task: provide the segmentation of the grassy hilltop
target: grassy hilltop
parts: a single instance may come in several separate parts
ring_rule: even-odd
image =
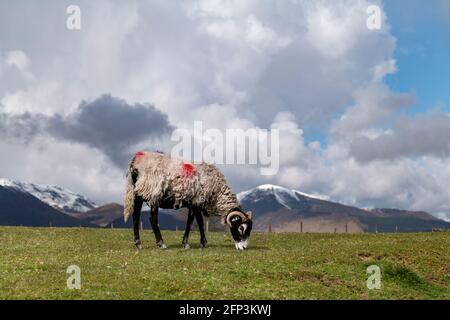
[[[132,230],[69,228],[46,228],[0,227],[0,299],[246,299],[450,299],[450,233],[386,234],[253,234],[249,250],[242,252],[236,251],[229,234],[208,233],[209,249],[199,249],[197,232],[191,235],[191,250],[181,250],[182,232],[162,231],[169,250],[161,251],[155,247],[153,234],[147,229],[142,237],[144,250],[137,254],[131,243]],[[381,290],[369,290],[366,286],[366,268],[373,264],[379,265],[382,271]],[[81,268],[81,290],[70,290],[66,288],[67,266],[76,264]]]

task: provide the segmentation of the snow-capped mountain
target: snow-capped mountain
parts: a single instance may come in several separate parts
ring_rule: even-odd
[[[266,197],[273,197],[277,203],[288,209],[295,209],[303,207],[305,202],[306,198],[323,200],[327,200],[327,197],[319,195],[313,195],[305,193],[299,191],[278,186],[270,184],[265,184],[256,187],[250,190],[244,191],[237,194],[237,197],[240,202],[247,202],[254,203],[261,200],[261,198]]]
[[[71,213],[79,213],[88,211],[98,207],[98,205],[84,196],[58,186],[43,185],[19,182],[6,179],[0,179],[0,186],[10,189],[13,189],[21,192],[28,193],[54,208]]]
[[[427,213],[393,209],[380,209],[368,210],[329,201],[327,197],[309,194],[275,185],[265,184],[237,194],[238,199],[242,207],[253,212],[254,220],[254,230],[267,231],[269,225],[275,230],[280,231],[299,232],[299,230],[306,232],[373,232],[376,224],[378,232],[395,232],[397,227],[404,232],[430,231],[433,227],[449,228],[450,224]]]

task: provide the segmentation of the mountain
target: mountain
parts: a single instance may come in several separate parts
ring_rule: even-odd
[[[187,209],[173,210],[164,210],[160,209],[158,216],[158,223],[161,230],[175,230],[177,229],[184,230],[187,218]],[[120,215],[116,218],[108,223],[105,227],[124,228],[132,228],[133,220],[131,216],[125,224],[123,214],[123,206],[116,204],[109,205],[110,209],[103,207],[95,209],[98,212],[102,212],[103,215],[107,215],[112,218],[116,212],[120,211]],[[144,228],[149,229],[151,228],[150,221],[150,211],[144,207],[141,213],[141,221],[143,224]],[[93,211],[86,213],[89,214]]]
[[[15,188],[0,186],[0,225],[21,226],[33,226],[76,227],[80,226],[91,227],[96,227],[93,224],[71,217],[64,213],[43,202],[28,192],[22,191]]]
[[[421,211],[412,211],[396,209],[388,208],[376,208],[371,210],[373,212],[378,214],[382,214],[385,217],[396,217],[403,216],[408,215],[406,216],[414,217],[425,220],[431,220],[435,221],[439,220],[438,218],[432,215],[427,212]]]
[[[97,207],[95,203],[84,196],[58,186],[42,185],[13,181],[6,179],[0,179],[0,186],[10,189],[16,190],[24,193],[28,193],[33,196],[52,207],[62,211],[70,213],[85,212],[93,209]]]
[[[123,206],[119,204],[115,203],[110,203],[105,205],[104,205],[82,213],[75,213],[69,214],[73,217],[78,219],[82,219],[89,222],[101,227],[105,227],[109,225],[119,218],[123,219]]]
[[[346,232],[372,232],[376,231],[383,232],[393,232],[397,230],[404,232],[412,232],[429,231],[433,228],[442,228],[450,229],[450,223],[444,221],[434,217],[430,213],[393,209],[380,209],[366,210],[330,201],[324,197],[308,194],[278,186],[265,184],[247,191],[241,192],[237,196],[245,210],[252,210],[254,215],[254,229],[261,231],[267,231],[270,224],[273,231],[297,232],[301,230],[305,232]]]

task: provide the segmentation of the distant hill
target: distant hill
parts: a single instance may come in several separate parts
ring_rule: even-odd
[[[132,228],[132,216],[128,219],[127,223],[124,222],[123,211],[123,206],[116,203],[112,203],[78,215],[78,216],[98,224],[104,227],[110,228],[111,226],[115,228]],[[160,208],[158,216],[158,224],[162,230],[176,230],[176,228],[180,229],[184,229],[185,227],[187,217],[187,213],[186,209],[174,210],[161,210]],[[144,206],[140,216],[145,229],[151,228],[150,223],[150,212],[147,207]]]
[[[12,188],[8,188],[0,186],[0,225],[19,226],[42,226],[46,227],[50,226],[59,227],[73,227],[77,226],[94,227],[96,226],[85,221],[73,218],[62,212],[57,210],[28,193]]]
[[[267,231],[270,223],[273,231],[288,232],[298,232],[302,228],[304,232],[344,232],[347,225],[347,232],[375,232],[376,227],[378,232],[395,232],[397,227],[400,232],[414,232],[429,231],[433,228],[439,228],[450,229],[450,223],[439,219],[428,213],[394,209],[380,209],[366,210],[326,200],[317,196],[310,195],[297,191],[273,185],[262,185],[252,189],[238,194],[238,199],[245,210],[252,210],[254,214],[254,229],[261,231]]]
[[[112,203],[81,214],[77,214],[77,216],[86,220],[100,225],[100,226],[109,228],[112,226],[115,228],[132,228],[132,217],[130,217],[126,224],[123,219],[123,206],[116,203]],[[159,209],[158,223],[161,230],[184,230],[186,225],[187,217],[187,209],[183,208],[178,210],[167,210]],[[219,217],[204,217],[204,222],[209,221],[209,231],[222,231],[226,230],[226,226],[221,223]],[[149,223],[150,213],[148,208],[144,205],[141,215],[141,220],[145,228],[151,228],[150,221]],[[197,222],[194,220],[191,230],[198,230]]]
[[[413,217],[423,220],[437,221],[441,220],[427,212],[421,211],[413,211],[397,209],[385,208],[375,208],[370,211],[376,214],[380,214],[385,217],[400,217],[404,216]]]
[[[88,211],[87,212],[70,214],[75,218],[84,220],[94,224],[101,227],[105,227],[109,225],[116,220],[122,218],[123,220],[123,206],[119,204],[115,203],[111,203],[104,205]]]
[[[382,209],[377,208],[370,211],[377,214],[376,216],[361,217],[360,221],[368,226],[368,231],[373,232],[376,224],[378,227],[378,232],[393,232],[398,226],[399,232],[419,232],[430,231],[434,228],[450,229],[450,223],[439,219],[426,212],[420,211],[414,211],[382,208]]]

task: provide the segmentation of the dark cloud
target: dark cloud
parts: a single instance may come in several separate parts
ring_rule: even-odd
[[[25,113],[17,115],[12,115],[4,113],[0,113],[0,135],[2,140],[8,142],[19,142],[27,144],[36,136],[43,131],[43,127],[46,122],[46,117],[41,115],[34,115],[29,113]]]
[[[83,101],[75,111],[66,116],[58,114],[48,116],[25,113],[18,115],[11,115],[0,112],[0,133],[9,140],[13,140],[28,143],[36,136],[48,134],[55,138],[84,144],[101,151],[110,158],[113,163],[119,167],[125,166],[130,157],[131,147],[148,139],[159,138],[171,132],[172,128],[166,115],[151,105],[138,103],[134,105],[129,104],[124,100],[108,95],[104,95],[90,102]]]
[[[405,118],[398,122],[396,127],[390,132],[383,134],[376,138],[372,139],[365,137],[361,137],[354,139],[350,146],[350,154],[360,162],[368,162],[379,159],[391,160],[403,157],[410,157],[426,155],[432,155],[440,157],[445,157],[450,155],[450,117],[446,114],[436,114],[417,115],[415,118]]]

